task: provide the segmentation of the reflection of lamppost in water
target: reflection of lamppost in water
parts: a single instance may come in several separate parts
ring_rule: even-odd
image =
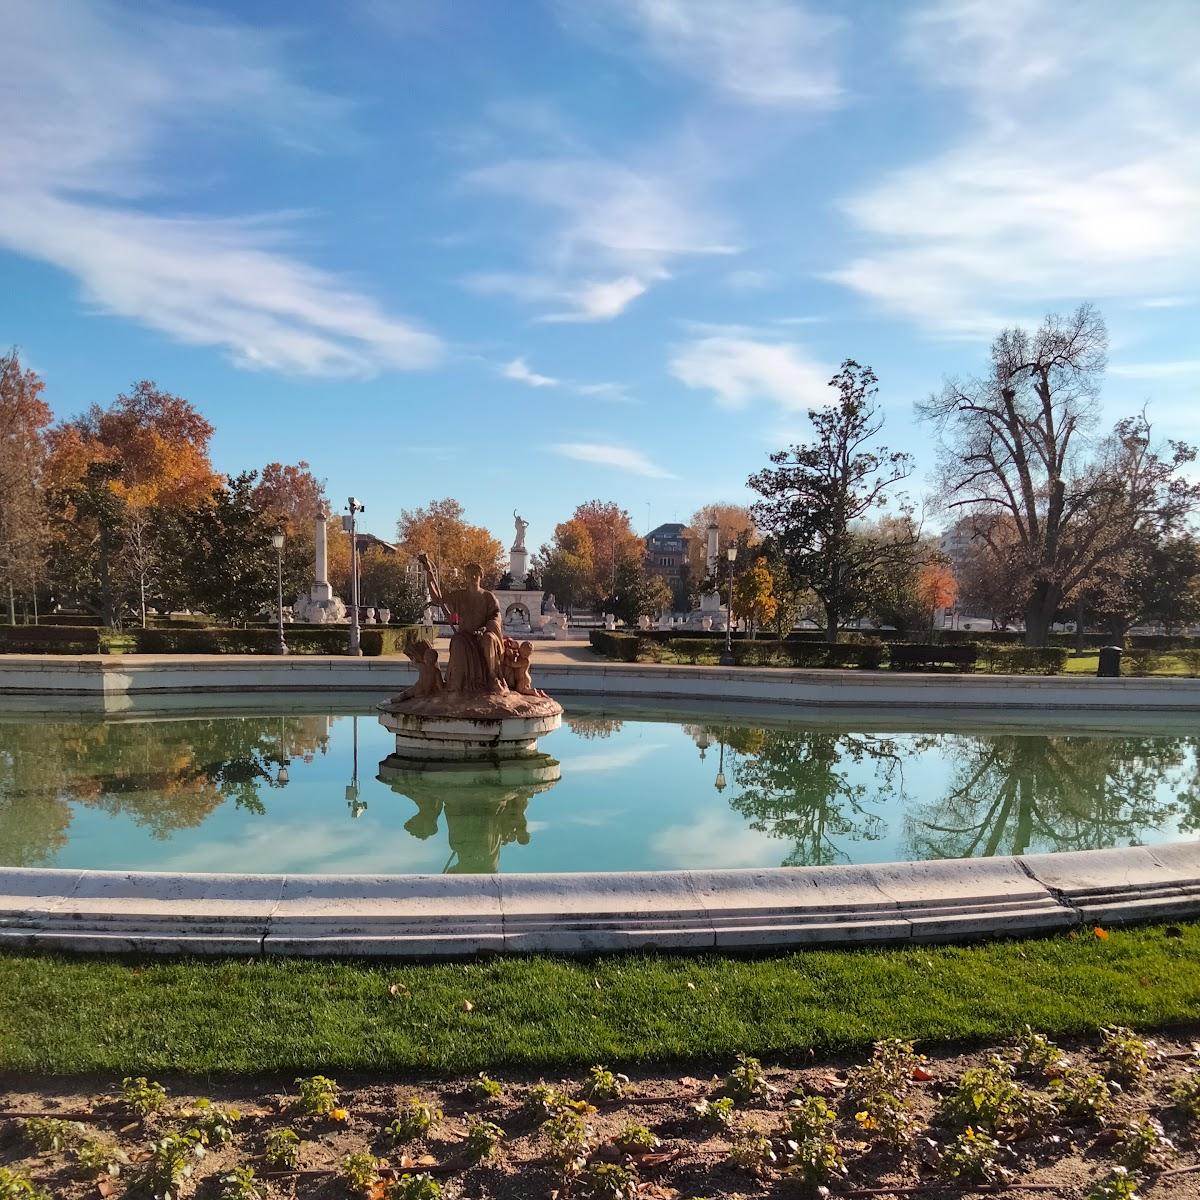
[[[702,762],[705,759],[707,750],[711,744],[707,729],[701,726],[700,736],[695,740],[700,752],[699,756]]]
[[[286,743],[286,718],[280,717],[279,750],[280,759],[276,777],[276,784],[281,787],[286,786],[289,781],[289,768],[290,759],[287,752]]]
[[[353,715],[352,720],[352,779],[345,789],[345,796],[352,818],[357,819],[367,808],[367,804],[359,799],[358,772],[358,744],[357,715]]]
[[[714,784],[715,789],[720,793],[725,789],[727,783],[723,768],[724,748],[725,748],[723,738],[719,738],[719,745],[720,747],[718,772]]]

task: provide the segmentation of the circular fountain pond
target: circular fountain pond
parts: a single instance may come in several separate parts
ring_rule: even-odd
[[[293,701],[278,710],[133,713],[116,718],[7,712],[0,720],[0,867],[49,867],[121,871],[403,875],[675,871],[961,859],[1145,845],[1191,839],[1200,825],[1200,756],[1189,718],[1029,716],[1021,720],[950,714],[907,720],[894,713],[688,706],[568,703],[561,727],[541,737],[537,756],[512,762],[415,771],[394,760],[394,734],[380,724],[371,699]]]

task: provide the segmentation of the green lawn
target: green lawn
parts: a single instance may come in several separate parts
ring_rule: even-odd
[[[452,1073],[521,1065],[540,1068],[679,1060],[727,1061],[738,1050],[769,1057],[836,1050],[860,1051],[880,1037],[980,1041],[1008,1036],[1026,1022],[1053,1036],[1087,1032],[1115,1023],[1147,1028],[1200,1019],[1200,924],[1173,931],[1158,927],[972,946],[806,952],[757,958],[653,955],[578,960],[538,957],[421,966],[309,961],[128,961],[13,954],[0,956],[0,1069],[61,1073],[242,1073],[410,1069]]]

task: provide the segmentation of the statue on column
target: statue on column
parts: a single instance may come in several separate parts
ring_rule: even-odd
[[[515,539],[511,549],[515,551],[522,551],[526,550],[525,535],[529,523],[522,518],[514,509]]]

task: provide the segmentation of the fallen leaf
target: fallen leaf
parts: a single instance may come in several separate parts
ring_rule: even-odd
[[[913,1068],[911,1075],[912,1080],[922,1082],[926,1082],[931,1081],[934,1077],[933,1073],[923,1066],[918,1065]]]
[[[100,1196],[105,1197],[112,1196],[117,1190],[117,1184],[109,1179],[101,1179],[97,1185],[97,1189]]]
[[[686,987],[690,990],[696,991],[696,987],[695,983],[691,981],[686,981]]]
[[[343,1108],[333,1108],[329,1114],[331,1119],[335,1121],[343,1122],[348,1119],[349,1113],[347,1109]]]
[[[399,983],[394,983],[389,986],[389,993],[394,996],[410,994],[410,990],[405,984]]]
[[[1100,927],[1098,926],[1093,929],[1093,933],[1096,938],[1100,940],[1108,940],[1110,936],[1108,932]]]
[[[466,1012],[470,1012],[474,1010],[474,1004],[468,998],[462,1002],[462,1009]]]
[[[678,1190],[662,1184],[648,1182],[640,1185],[637,1190],[637,1194],[642,1197],[647,1197],[651,1200],[673,1200],[681,1194]]]

